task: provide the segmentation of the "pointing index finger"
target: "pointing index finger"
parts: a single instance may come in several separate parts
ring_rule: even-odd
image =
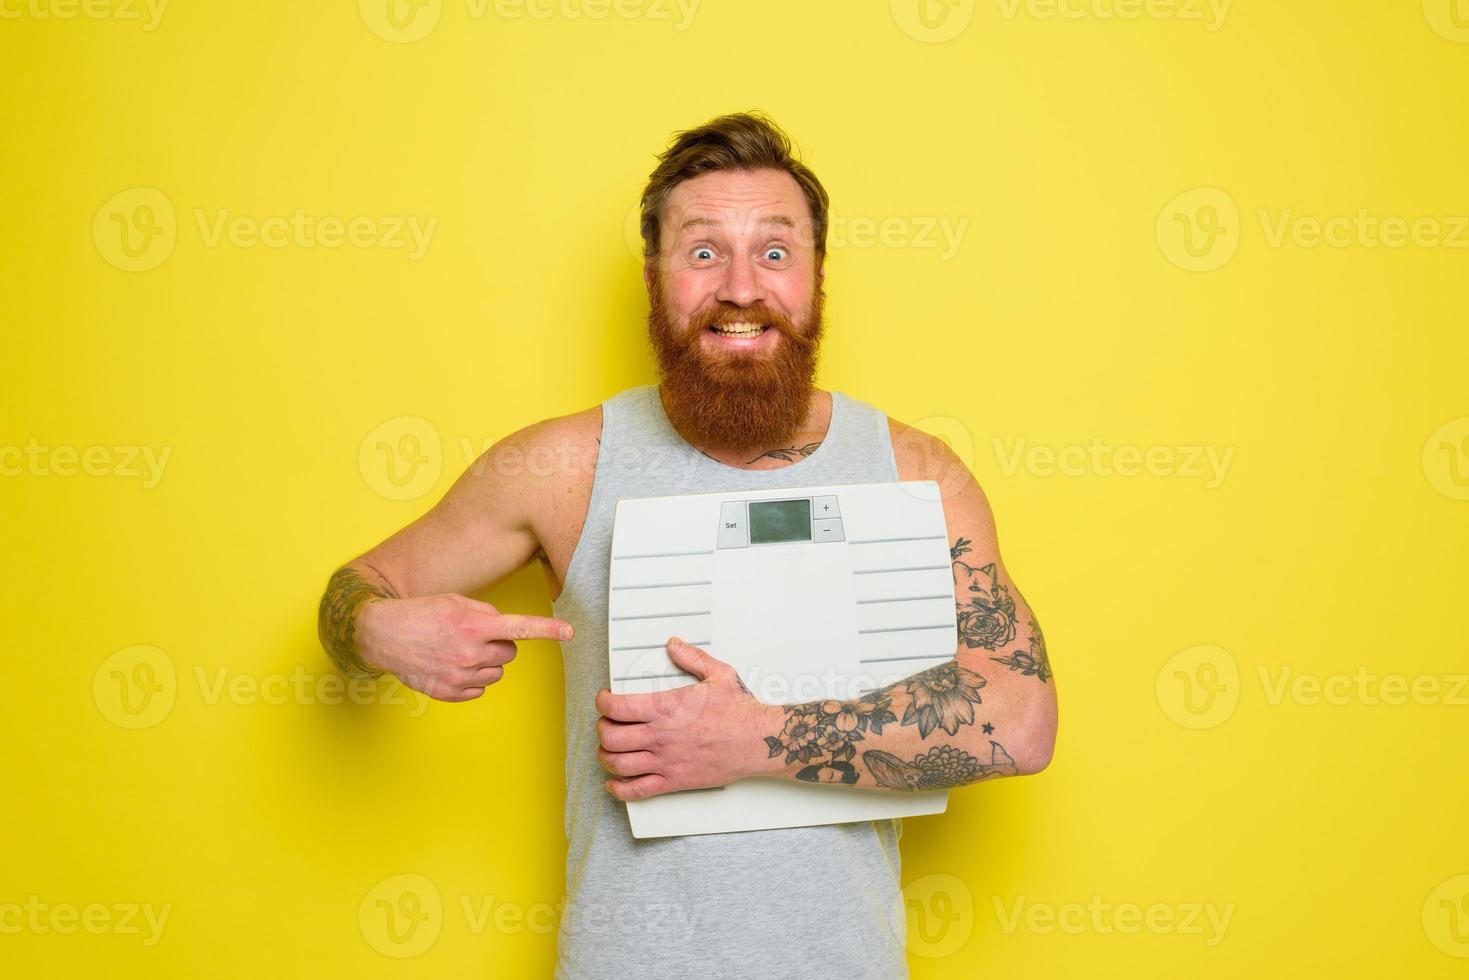
[[[515,640],[541,639],[557,641],[572,639],[575,630],[569,622],[551,617],[515,614],[503,614],[497,617],[497,625],[491,630],[495,635],[491,637]]]

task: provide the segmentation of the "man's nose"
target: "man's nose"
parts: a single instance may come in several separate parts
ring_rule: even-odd
[[[720,285],[717,298],[722,301],[741,306],[748,306],[763,298],[762,289],[758,281],[755,265],[747,255],[735,255],[725,267],[725,273]]]

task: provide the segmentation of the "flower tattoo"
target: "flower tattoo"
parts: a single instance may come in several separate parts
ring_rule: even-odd
[[[959,537],[951,550],[951,562],[962,569],[969,579],[967,604],[961,603],[958,610],[958,632],[961,640],[970,648],[982,647],[993,652],[1016,637],[1016,605],[1008,587],[998,582],[996,566],[991,562],[976,569],[959,559],[971,550],[969,539]]]
[[[967,669],[954,660],[916,675],[905,682],[905,687],[910,699],[900,723],[905,725],[915,723],[919,726],[920,736],[926,738],[936,728],[941,728],[951,735],[956,734],[960,725],[971,724],[974,720],[973,704],[981,703],[980,690],[988,683],[982,676]]]
[[[798,772],[797,778],[807,781],[855,783],[859,775],[849,761],[856,755],[855,743],[863,740],[865,731],[881,734],[883,725],[897,720],[891,709],[891,698],[875,692],[854,701],[831,700],[786,706],[786,721],[779,735],[765,737],[771,759],[784,752],[786,764],[798,762],[809,763],[825,756],[826,762],[806,766]]]

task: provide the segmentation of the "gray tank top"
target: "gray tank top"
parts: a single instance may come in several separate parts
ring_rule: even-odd
[[[565,588],[553,605],[554,615],[576,624],[576,638],[562,645],[565,661],[566,898],[559,929],[556,980],[655,980],[843,977],[847,980],[898,980],[908,977],[898,841],[903,828],[899,819],[798,828],[638,840],[631,835],[625,806],[602,786],[610,776],[597,761],[595,693],[610,684],[606,628],[613,508],[619,498],[898,480],[886,415],[867,403],[833,390],[829,431],[814,452],[780,469],[753,471],[726,466],[698,452],[676,432],[664,411],[655,385],[631,387],[604,402],[601,439],[587,519],[567,570]]]

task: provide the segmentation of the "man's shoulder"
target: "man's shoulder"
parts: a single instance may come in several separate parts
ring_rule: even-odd
[[[589,455],[594,464],[602,427],[602,405],[599,403],[567,414],[549,417],[526,425],[504,437],[496,447],[502,454],[517,455],[526,459],[528,464],[538,458],[556,458],[564,461],[568,455],[577,457],[576,463]]]
[[[518,459],[532,453],[544,458],[549,454],[563,457],[569,454],[577,457],[574,471],[585,477],[590,477],[594,470],[603,432],[604,406],[611,404],[615,417],[620,411],[624,416],[639,399],[644,398],[653,384],[640,384],[627,387],[603,400],[579,410],[542,419],[519,428],[500,439],[489,451],[499,458]]]
[[[942,438],[888,415],[887,423],[900,480],[935,480],[945,492],[953,492],[975,481],[966,461]],[[967,441],[973,443],[966,430],[964,434]]]
[[[597,403],[582,409],[562,415],[545,418],[521,429],[518,434],[522,439],[532,442],[548,438],[595,442],[600,433],[602,421],[602,403]]]
[[[601,437],[604,416],[603,405],[615,402],[614,409],[644,397],[652,385],[641,384],[630,386],[589,407],[562,415],[550,417],[528,425],[505,438],[526,448],[550,444],[555,446],[573,445],[595,451]]]
[[[895,457],[904,479],[926,479],[929,466],[950,448],[943,440],[923,430],[908,424],[888,414],[886,419]],[[909,477],[907,471],[913,471],[916,475]]]

